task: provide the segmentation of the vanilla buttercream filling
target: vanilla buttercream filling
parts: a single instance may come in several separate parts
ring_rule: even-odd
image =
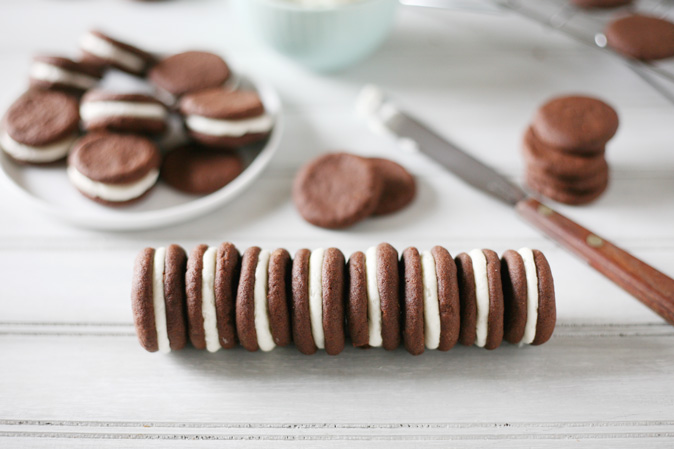
[[[108,60],[128,70],[135,72],[140,72],[144,70],[145,66],[145,61],[139,56],[131,52],[127,51],[100,37],[91,33],[87,33],[80,39],[80,46],[83,50],[100,58]]]
[[[203,134],[219,137],[240,137],[247,134],[256,133],[265,133],[270,131],[273,126],[273,117],[267,114],[256,117],[247,119],[235,120],[227,120],[210,118],[198,115],[188,115],[185,120],[187,127],[191,130]]]
[[[309,263],[309,275],[308,279],[309,301],[309,306],[312,336],[315,344],[318,349],[323,349],[325,345],[325,341],[322,315],[323,315],[322,292],[322,270],[324,258],[324,249],[320,248],[311,252]]]
[[[254,324],[256,332],[258,345],[262,351],[270,351],[276,347],[271,331],[269,315],[268,300],[268,271],[270,256],[270,252],[266,250],[261,250],[258,256],[257,265],[255,271],[254,298]]]
[[[425,251],[421,253],[421,261],[422,277],[424,296],[424,339],[426,348],[431,349],[438,349],[440,341],[441,326],[438,289],[438,283],[435,260],[430,251]]]
[[[147,102],[113,101],[89,101],[82,104],[80,108],[80,115],[83,121],[90,121],[98,119],[113,117],[128,117],[135,118],[164,120],[168,114],[166,109],[161,105],[154,103]]]
[[[367,294],[368,332],[369,338],[369,345],[372,347],[381,347],[383,343],[382,332],[382,323],[381,300],[378,288],[377,269],[377,247],[371,247],[366,251],[365,258],[365,267]]]
[[[69,71],[54,65],[42,62],[36,61],[31,66],[29,74],[31,78],[38,80],[62,84],[78,88],[84,90],[94,87],[98,81],[96,78],[80,73]]]
[[[7,132],[3,132],[0,136],[0,146],[9,154],[13,157],[18,160],[29,162],[44,163],[55,161],[64,158],[70,150],[74,142],[77,138],[77,133],[56,142],[43,146],[33,146],[22,144],[12,139]]]
[[[122,202],[131,200],[139,197],[151,188],[157,181],[159,174],[159,169],[151,169],[144,177],[137,181],[125,184],[111,184],[103,183],[92,180],[84,175],[71,165],[67,170],[68,176],[72,183],[81,191],[89,196],[113,202]]]
[[[527,318],[525,326],[525,331],[521,343],[526,344],[530,344],[534,341],[536,334],[536,330],[538,315],[538,305],[539,301],[538,282],[537,270],[533,252],[530,248],[521,248],[518,252],[523,259],[527,284]]]
[[[202,285],[201,296],[202,302],[201,306],[203,321],[206,349],[210,352],[216,352],[220,349],[219,336],[217,326],[217,318],[215,302],[215,277],[217,249],[214,247],[210,247],[203,253],[202,280]]]
[[[482,348],[486,345],[488,330],[488,322],[490,302],[487,268],[487,260],[482,250],[476,249],[469,253],[472,263],[475,281],[477,309],[476,332],[476,338],[475,345]]]
[[[170,344],[168,336],[167,322],[165,302],[164,287],[165,258],[166,250],[162,247],[155,250],[153,265],[153,301],[154,315],[158,346],[159,351],[163,353],[170,353]]]

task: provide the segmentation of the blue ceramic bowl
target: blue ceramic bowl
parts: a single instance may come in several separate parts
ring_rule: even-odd
[[[398,0],[356,0],[341,3],[337,1],[326,6],[316,6],[285,0],[235,0],[234,5],[245,26],[269,45],[281,53],[312,69],[322,71],[335,71],[346,67],[363,59],[380,45],[388,35],[393,23]]]

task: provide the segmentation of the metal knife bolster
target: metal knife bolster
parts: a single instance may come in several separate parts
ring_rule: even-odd
[[[514,206],[520,201],[527,198],[527,194],[518,186],[492,168],[476,159],[410,116],[394,107],[389,103],[380,109],[379,120],[388,130],[399,138],[415,142],[418,150],[439,163],[464,181],[496,198]]]

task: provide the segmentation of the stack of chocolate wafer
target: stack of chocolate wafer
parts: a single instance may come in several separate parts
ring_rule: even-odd
[[[266,351],[293,343],[302,354],[312,354],[322,350],[331,355],[340,354],[349,340],[354,347],[395,349],[402,345],[414,356],[429,350],[447,351],[458,343],[495,350],[505,340],[511,343],[541,345],[550,339],[557,319],[553,279],[546,257],[539,251],[526,248],[506,251],[501,258],[493,251],[476,249],[453,258],[445,248],[437,246],[426,252],[409,247],[400,254],[390,244],[382,243],[363,252],[357,251],[347,260],[339,249],[300,249],[292,258],[286,249],[266,250],[252,246],[242,254],[229,242],[213,247],[199,245],[188,255],[178,244],[164,248],[145,248],[136,259],[132,288],[132,306],[139,339],[145,350],[165,352],[182,349],[190,341],[195,348],[214,352],[239,345],[250,351]]]
[[[580,96],[566,96],[552,99],[543,105],[537,112],[523,139],[523,152],[526,164],[526,182],[531,189],[551,199],[565,204],[576,205],[586,204],[595,200],[606,190],[609,180],[609,169],[605,156],[606,143],[616,134],[618,126],[618,115],[612,107],[598,99]]]

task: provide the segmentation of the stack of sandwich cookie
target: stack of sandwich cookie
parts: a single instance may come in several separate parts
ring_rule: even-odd
[[[212,352],[235,347],[238,341],[248,351],[269,351],[294,342],[300,353],[309,354],[322,350],[331,355],[342,353],[347,337],[355,347],[395,349],[402,343],[410,354],[419,355],[427,349],[447,351],[458,343],[495,350],[504,339],[510,343],[538,345],[550,340],[556,321],[554,285],[549,265],[541,251],[524,248],[517,251],[507,250],[501,259],[491,250],[476,250],[459,254],[454,260],[447,250],[439,246],[420,252],[415,248],[407,248],[399,259],[397,251],[390,245],[383,243],[364,252],[354,252],[346,263],[342,252],[335,248],[298,251],[293,259],[285,249],[270,251],[251,246],[241,257],[232,243],[224,243],[217,248],[200,245],[193,250],[185,264],[184,251],[172,244],[167,250],[147,248],[140,253],[136,261],[132,293],[132,301],[137,331],[143,347],[151,352],[184,345],[185,328],[194,347]],[[187,310],[186,318],[174,310]],[[175,323],[178,318],[183,320],[182,326]],[[175,276],[185,279],[180,284]]]
[[[609,180],[609,169],[605,157],[606,144],[614,135],[618,128],[618,116],[612,107],[598,99],[580,96],[567,96],[552,99],[539,108],[523,139],[523,153],[526,164],[526,182],[531,189],[558,202],[575,205],[586,204],[598,198],[606,190]]]
[[[13,159],[21,163],[38,165],[51,163],[65,158],[78,135],[78,126],[80,118],[76,99],[64,93],[49,91],[31,90],[17,99],[4,116],[0,133],[0,147]]]

